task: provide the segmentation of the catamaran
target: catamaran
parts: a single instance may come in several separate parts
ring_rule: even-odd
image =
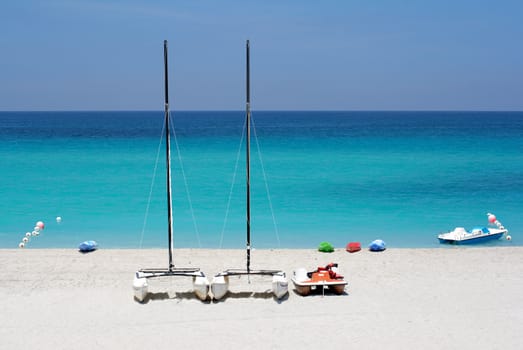
[[[251,242],[250,203],[250,125],[251,121],[250,102],[250,50],[249,39],[246,43],[246,128],[247,132],[246,153],[246,235],[247,239],[246,246],[246,252],[247,258],[246,269],[228,269],[214,276],[211,285],[211,289],[214,299],[218,300],[223,298],[228,293],[229,280],[229,276],[254,275],[265,275],[272,276],[272,292],[277,299],[283,298],[288,292],[288,283],[286,277],[285,272],[281,270],[251,270],[250,265]]]
[[[168,86],[168,70],[167,47],[167,40],[164,40],[164,63],[165,107],[165,114],[164,118],[166,145],[166,165],[167,187],[167,206],[168,228],[168,268],[155,268],[141,269],[136,272],[133,283],[134,297],[140,302],[144,301],[148,293],[148,279],[154,278],[165,277],[185,276],[193,278],[193,287],[195,295],[201,300],[207,299],[209,290],[209,282],[207,278],[200,269],[195,267],[183,268],[175,267],[173,260],[173,224],[172,215],[171,184],[170,144],[170,125],[169,121],[170,117],[169,109]]]

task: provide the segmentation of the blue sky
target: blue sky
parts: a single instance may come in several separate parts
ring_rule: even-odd
[[[0,3],[0,110],[159,110],[163,108],[162,43],[165,38],[169,41],[170,81],[172,108],[180,110],[240,110],[244,109],[245,39],[251,39],[251,70],[252,106],[254,110],[523,110],[523,2],[503,0],[490,1],[476,0],[390,0],[255,1],[169,0],[148,1],[128,0],[17,0]]]

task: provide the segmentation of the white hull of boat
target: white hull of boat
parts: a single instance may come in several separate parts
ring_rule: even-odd
[[[438,235],[438,238],[441,244],[442,243],[467,244],[486,241],[494,240],[499,239],[508,233],[508,230],[504,229],[499,229],[487,228],[488,232],[484,232],[479,229],[472,230],[471,232],[466,231],[463,227],[456,227],[453,231],[445,233]]]
[[[279,300],[283,298],[288,292],[288,282],[284,274],[278,274],[273,276],[272,284],[272,288],[274,296]]]
[[[210,285],[209,281],[208,281],[207,277],[203,276],[196,276],[194,277],[193,278],[193,289],[195,294],[199,299],[203,301],[207,299],[209,293]]]
[[[211,285],[211,289],[213,297],[216,301],[221,299],[227,294],[229,286],[229,280],[228,276],[218,275],[219,276],[214,276]]]
[[[144,300],[148,293],[148,283],[146,278],[139,278],[135,276],[133,283],[133,287],[134,295],[135,299],[141,302]]]

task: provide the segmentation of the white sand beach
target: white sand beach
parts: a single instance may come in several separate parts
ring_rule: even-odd
[[[231,278],[231,293],[221,302],[201,302],[193,296],[190,278],[174,278],[150,281],[151,296],[144,305],[133,300],[132,283],[135,269],[149,267],[166,267],[168,258],[165,250],[155,249],[133,250],[100,250],[85,255],[73,250],[50,249],[0,250],[0,262],[3,270],[0,288],[0,349],[197,349],[310,349],[318,347],[332,349],[520,349],[523,339],[523,247],[477,248],[444,247],[435,249],[389,249],[380,253],[365,251],[350,254],[341,249],[329,254],[308,250],[257,250],[252,253],[252,268],[280,268],[288,273],[290,295],[280,302],[273,299],[269,292],[271,287],[270,278],[252,277],[249,285],[246,277]],[[310,270],[330,262],[339,262],[341,272],[349,283],[345,295],[315,295],[304,297],[295,294],[290,277],[295,268],[304,267]],[[209,278],[226,268],[245,267],[245,250],[176,249],[175,255],[176,266],[199,266]]]

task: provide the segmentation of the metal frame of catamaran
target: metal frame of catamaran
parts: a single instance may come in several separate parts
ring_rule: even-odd
[[[137,300],[141,302],[146,298],[148,291],[148,286],[147,279],[152,278],[182,276],[193,277],[193,288],[196,295],[199,299],[203,300],[207,299],[209,290],[209,282],[207,278],[200,269],[195,267],[185,268],[174,267],[173,258],[173,232],[172,213],[170,161],[170,144],[169,103],[168,80],[168,67],[167,44],[167,40],[164,40],[164,74],[165,96],[165,126],[166,148],[167,200],[168,222],[168,251],[169,263],[168,268],[155,268],[141,269],[136,272],[133,283],[134,295]]]
[[[214,276],[211,284],[211,288],[214,299],[218,300],[224,297],[228,291],[229,280],[228,276],[255,275],[264,275],[273,276],[272,283],[272,289],[274,296],[278,299],[283,298],[288,292],[288,283],[286,277],[285,272],[281,270],[251,270],[250,265],[251,242],[250,209],[250,125],[251,121],[250,100],[250,48],[249,39],[246,42],[246,127],[247,131],[246,154],[246,236],[247,240],[246,245],[246,254],[247,258],[246,269],[228,269]]]

